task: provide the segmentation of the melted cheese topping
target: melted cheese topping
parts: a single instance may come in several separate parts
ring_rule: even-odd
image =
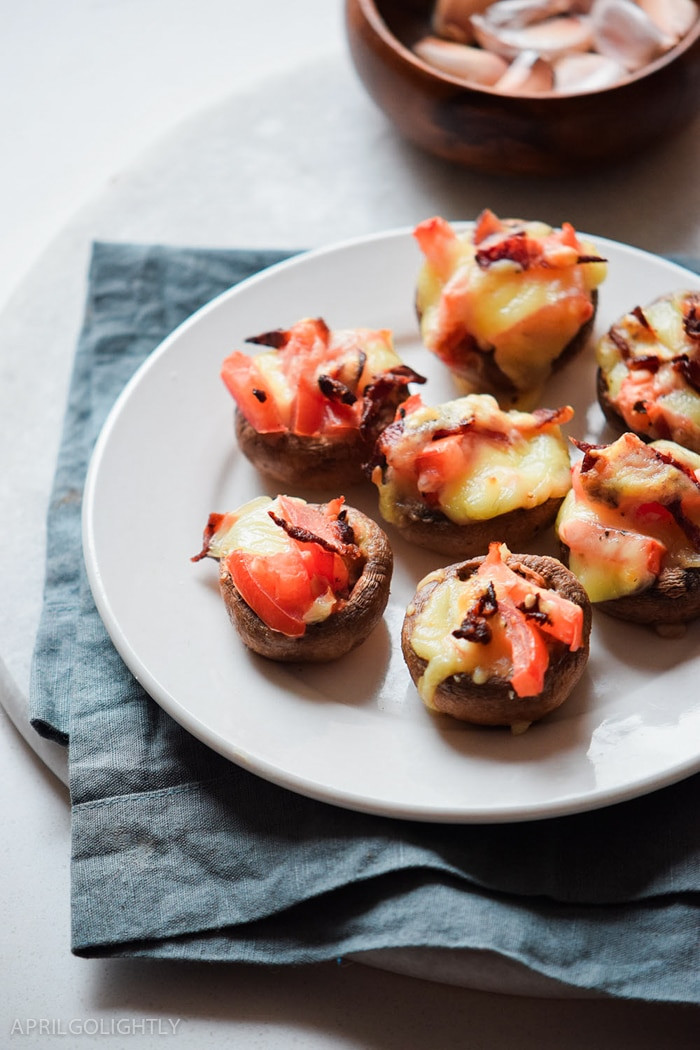
[[[461,638],[455,638],[452,632],[458,629],[469,609],[484,591],[484,580],[473,575],[466,582],[450,575],[433,588],[414,624],[411,636],[411,645],[417,655],[428,663],[425,672],[417,684],[419,695],[428,707],[434,709],[433,698],[439,684],[456,674],[468,674],[475,684],[484,684],[493,677],[508,679],[512,669],[509,645],[504,630],[499,630],[498,617],[492,617],[493,637],[488,644],[475,643]],[[431,582],[429,577],[419,583],[418,591]]]
[[[529,412],[501,412],[495,399],[488,395],[469,395],[436,407],[424,406],[405,416],[402,443],[409,454],[406,468],[402,470],[404,457],[394,457],[390,447],[387,454],[388,469],[384,484],[379,485],[381,514],[388,520],[397,521],[396,503],[408,497],[421,499],[414,465],[416,456],[423,447],[430,447],[432,435],[441,428],[457,428],[465,420],[474,419],[474,432],[464,435],[462,442],[465,452],[465,469],[458,475],[446,478],[444,484],[436,492],[438,507],[456,525],[488,520],[519,508],[532,509],[552,498],[562,498],[570,489],[570,461],[568,447],[558,425],[536,426],[535,419]]]
[[[532,509],[552,498],[563,496],[568,490],[570,465],[568,448],[552,434],[539,434],[527,439],[514,442],[509,448],[489,447],[485,444],[476,451],[468,476],[456,479],[445,487],[440,496],[440,506],[447,517],[459,524],[475,520],[487,520],[519,508]]]
[[[579,579],[592,602],[611,600],[635,593],[653,584],[658,574],[650,560],[650,552],[661,552],[661,567],[678,566],[685,568],[700,568],[700,551],[670,513],[655,513],[654,506],[666,507],[678,504],[691,527],[700,530],[700,492],[682,470],[653,456],[654,449],[667,454],[690,468],[700,481],[700,456],[666,440],[645,445],[631,434],[625,434],[603,452],[611,467],[600,478],[587,479],[580,472],[580,463],[574,467],[574,487],[561,505],[556,524],[559,537],[570,549],[569,567]]]
[[[279,511],[277,501],[265,496],[260,496],[248,502],[236,511],[225,515],[210,542],[209,553],[214,558],[223,559],[235,549],[239,549],[247,553],[254,554],[269,555],[287,550],[291,541],[283,529],[276,525],[268,514],[268,510]]]
[[[580,501],[570,492],[561,506],[556,525],[559,538],[569,546],[569,568],[580,581],[592,602],[611,600],[640,591],[653,584],[656,574],[649,569],[647,553],[635,534],[624,527],[625,523],[614,511],[598,506],[595,510]],[[604,526],[603,531],[586,539],[585,545],[577,541],[575,523],[580,522]]]

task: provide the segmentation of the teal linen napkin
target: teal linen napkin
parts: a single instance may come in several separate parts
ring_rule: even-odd
[[[77,352],[49,517],[45,602],[33,662],[29,716],[38,732],[68,744],[72,818],[72,951],[81,956],[143,956],[285,964],[309,963],[373,949],[434,948],[490,950],[576,988],[633,998],[700,1003],[698,911],[700,900],[700,776],[642,798],[588,814],[513,825],[429,825],[350,812],[285,791],[228,762],[185,732],[146,695],[117,655],[92,601],[81,555],[80,498],[90,450],[108,411],[128,378],[157,344],[198,307],[238,281],[283,257],[283,253],[203,250],[96,243],[91,262],[86,316]]]

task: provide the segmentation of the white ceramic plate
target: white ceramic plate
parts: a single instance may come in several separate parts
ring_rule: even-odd
[[[398,643],[403,613],[420,577],[441,562],[439,556],[412,549],[392,532],[396,570],[384,622],[359,651],[326,666],[279,666],[248,653],[233,631],[217,589],[217,564],[210,559],[192,564],[209,512],[231,510],[258,493],[276,494],[239,453],[232,434],[232,402],[218,376],[222,359],[252,334],[292,323],[303,316],[323,316],[331,327],[391,327],[403,358],[430,379],[423,396],[434,403],[456,395],[442,367],[421,348],[411,301],[420,257],[408,230],[399,230],[313,252],[277,266],[223,294],[182,325],[149,358],[120,396],[99,438],[89,470],[84,503],[84,551],[90,581],[99,611],[120,654],[151,696],[191,733],[236,763],[291,790],[348,808],[417,820],[464,822],[512,821],[553,816],[595,808],[657,789],[700,769],[700,695],[698,688],[700,622],[691,626],[683,639],[661,640],[650,630],[595,615],[588,672],[563,707],[522,735],[465,726],[425,711],[403,664]],[[597,330],[602,331],[621,313],[679,286],[700,287],[700,278],[646,253],[595,236],[596,247],[609,258],[609,276],[601,291]],[[586,440],[611,440],[594,397],[594,363],[588,353],[551,383],[545,404],[573,403],[577,415],[567,431]],[[371,486],[346,491],[347,501],[376,516],[375,490]]]

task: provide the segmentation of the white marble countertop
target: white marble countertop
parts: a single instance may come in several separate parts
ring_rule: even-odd
[[[170,1036],[181,1046],[399,1048],[466,1045],[500,1047],[691,1047],[696,1011],[663,1005],[505,996],[415,979],[351,963],[294,971],[74,959],[69,952],[69,815],[62,753],[35,741],[23,718],[43,574],[43,525],[84,289],[89,243],[97,238],[240,247],[306,247],[415,222],[433,213],[468,219],[487,205],[502,213],[560,221],[659,253],[700,254],[700,122],[662,149],[615,170],[555,183],[493,178],[448,167],[399,141],[361,89],[344,50],[341,0],[252,5],[238,0],[64,0],[28,0],[4,12],[0,48],[0,131],[5,147],[0,186],[4,204],[0,245],[0,573],[0,694],[39,758],[0,711],[3,898],[6,918],[0,946],[0,1045],[155,1046]]]

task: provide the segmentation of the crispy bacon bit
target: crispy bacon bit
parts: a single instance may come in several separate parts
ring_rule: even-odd
[[[595,469],[597,460],[598,457],[594,454],[596,450],[593,446],[586,450],[580,467],[581,473],[587,473],[587,472]]]
[[[452,427],[442,427],[434,431],[430,437],[430,441],[434,442],[450,436],[465,434],[474,429],[476,419],[472,418],[464,420]]]
[[[317,535],[309,530],[291,523],[271,510],[267,512],[275,524],[282,528],[291,538],[301,543],[313,543],[332,553],[338,554],[343,557],[357,558],[362,556],[359,548],[354,543],[346,543],[339,536],[336,541]]]
[[[259,402],[264,403],[267,399],[267,394],[264,390],[257,388],[253,388],[252,391],[253,395]]]
[[[520,266],[524,271],[534,264],[542,261],[542,250],[539,244],[526,236],[525,231],[520,230],[492,245],[478,249],[475,254],[475,260],[478,266],[485,269],[497,262],[505,260],[511,261]]]
[[[700,295],[692,295],[685,300],[683,310],[683,327],[688,338],[695,340],[700,340]]]
[[[366,386],[363,395],[363,403],[362,414],[359,427],[361,433],[366,433],[375,423],[392,392],[401,390],[411,383],[423,384],[427,379],[406,365],[401,365],[382,374]]]
[[[598,263],[607,263],[609,259],[593,254],[580,254],[577,258],[577,264]]]
[[[540,609],[540,597],[539,593],[532,593],[527,596],[523,602],[517,605],[518,610],[522,612],[526,617],[532,619],[539,625],[548,624],[552,623],[551,617],[546,613]]]
[[[574,417],[574,409],[569,404],[556,409],[542,408],[535,408],[531,414],[537,421],[537,429],[550,425],[562,425],[569,422]]]
[[[262,345],[277,349],[283,348],[288,342],[294,331],[279,328],[255,336],[247,337],[246,342],[258,345]],[[318,336],[323,342],[327,343],[330,338],[330,330],[325,321],[321,318],[317,318],[312,322],[316,327]]]
[[[477,643],[487,645],[492,639],[492,631],[490,626],[486,620],[481,617],[477,617],[470,613],[463,621],[460,627],[451,633],[454,637]]]
[[[593,453],[602,450],[608,446],[605,444],[594,444],[578,440],[572,437],[570,439],[572,443],[577,449],[583,453],[583,457],[580,468],[581,474],[595,468],[597,458]]]
[[[324,396],[330,400],[339,402],[346,405],[351,405],[356,402],[357,397],[347,385],[336,379],[326,374],[323,374],[318,377],[318,386]]]
[[[402,381],[402,385],[412,382],[422,384],[427,382],[426,378],[404,363],[395,367],[385,374],[397,377]]]
[[[700,394],[700,361],[690,357],[686,354],[682,354],[673,359],[673,368],[680,373],[687,384]]]
[[[338,529],[341,541],[345,544],[356,546],[356,541],[354,531],[347,519],[347,511],[344,507],[338,515],[337,521]]]
[[[636,306],[631,312],[631,313],[643,327],[650,331],[652,330],[647,318],[641,306]]]
[[[388,467],[387,450],[401,441],[405,429],[404,414],[399,408],[398,418],[384,428],[376,442],[372,454],[365,465],[365,473],[370,479],[375,468],[380,467],[383,479]]]
[[[509,434],[505,431],[494,429],[480,425],[475,417],[470,417],[451,427],[442,427],[436,430],[431,434],[430,441],[434,442],[452,436],[460,436],[475,432],[486,440],[496,443],[508,444],[510,440]]]
[[[655,447],[653,450],[655,456],[663,462],[674,467],[686,476],[693,484],[700,492],[700,480],[692,469],[686,464],[669,453]]]
[[[475,431],[488,442],[509,444],[511,437],[507,431],[484,426],[478,422],[476,418],[472,416],[450,427],[440,427],[433,432],[430,437],[431,442],[437,441],[447,437],[465,435]],[[531,414],[535,421],[534,429],[539,430],[551,425],[560,425],[568,422],[573,418],[574,412],[572,406],[564,406],[556,409],[542,408],[536,408]]]
[[[495,243],[478,249],[475,254],[475,260],[478,266],[484,269],[497,262],[504,260],[511,261],[525,270],[533,266],[540,266],[544,268],[551,268],[557,264],[548,258],[541,243],[535,238],[528,236],[526,230],[515,230],[512,234],[499,240]],[[607,260],[597,254],[587,254],[579,253],[576,258],[576,264],[603,263]],[[475,239],[475,244],[480,242]]]
[[[628,361],[628,366],[630,370],[643,370],[655,374],[659,369],[661,365],[661,359],[656,355],[644,355],[633,357]]]
[[[623,332],[616,326],[612,326],[609,331],[608,336],[612,342],[619,351],[623,360],[627,360],[634,355],[630,343]]]
[[[286,345],[289,339],[290,331],[279,328],[256,336],[248,337],[245,341],[252,344],[267,346],[275,349],[279,349]]]
[[[197,554],[191,557],[191,562],[196,562],[206,557],[209,551],[214,534],[216,533],[225,515],[220,513],[210,513],[203,535],[203,545],[201,551]]]
[[[486,618],[493,616],[498,611],[498,604],[493,583],[490,581],[485,592],[480,597],[464,618],[459,628],[452,632],[454,637],[481,644],[488,644],[492,638],[492,630]]]

